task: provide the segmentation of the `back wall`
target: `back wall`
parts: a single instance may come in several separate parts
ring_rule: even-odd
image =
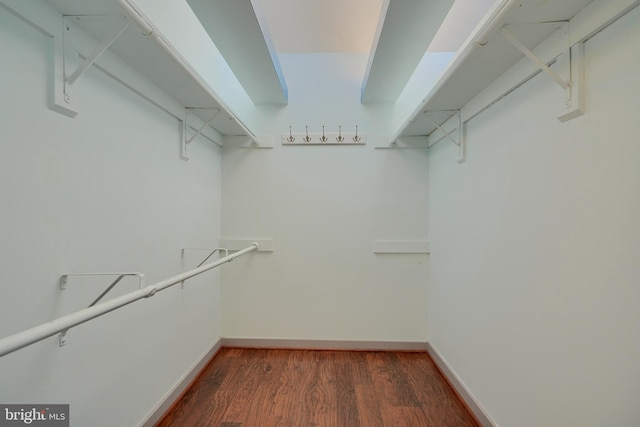
[[[256,134],[275,136],[274,149],[254,150],[227,148],[223,150],[223,233],[225,237],[274,238],[275,251],[269,255],[237,260],[244,268],[225,269],[222,273],[223,336],[237,338],[275,338],[324,340],[425,342],[426,338],[426,281],[428,269],[428,254],[373,254],[373,240],[427,240],[427,154],[425,149],[390,150],[374,149],[375,145],[389,142],[391,111],[389,107],[360,105],[360,86],[368,55],[350,54],[286,54],[279,58],[289,89],[289,105],[285,107],[262,107]],[[369,140],[366,146],[281,146],[280,136],[292,126],[294,132],[304,132],[306,124],[311,132],[320,132],[324,124],[327,132],[337,132],[340,124],[344,132],[353,132],[356,124]]]

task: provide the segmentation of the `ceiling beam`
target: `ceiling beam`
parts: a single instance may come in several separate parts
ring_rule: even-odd
[[[361,91],[361,102],[366,103],[394,103],[408,82],[454,2],[454,0],[386,0],[378,27]]]
[[[286,104],[288,96],[287,87],[261,10],[256,1],[248,0],[186,0],[252,101],[256,104]]]

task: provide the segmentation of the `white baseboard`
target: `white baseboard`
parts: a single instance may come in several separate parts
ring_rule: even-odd
[[[462,399],[463,399],[467,406],[473,413],[476,418],[481,424],[482,427],[499,427],[492,419],[451,367],[437,350],[429,343],[426,343],[426,351],[443,374]]]
[[[352,341],[330,340],[281,339],[245,338],[222,338],[222,346],[227,347],[266,348],[291,349],[328,350],[350,350],[373,351],[427,351],[427,342],[373,341]]]
[[[192,383],[196,377],[212,359],[222,347],[222,340],[218,340],[213,346],[202,355],[180,379],[176,384],[161,400],[153,409],[140,425],[140,427],[152,427],[160,421],[165,414],[171,407],[181,396]]]

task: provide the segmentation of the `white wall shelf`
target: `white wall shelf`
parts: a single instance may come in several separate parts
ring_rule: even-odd
[[[557,106],[550,106],[558,111],[557,118],[563,122],[584,114],[584,76],[582,43],[639,4],[639,0],[568,0],[560,2],[547,2],[502,0],[497,2],[462,46],[440,79],[393,137],[394,142],[402,138],[424,136],[428,139],[427,145],[431,146],[443,140],[457,140],[459,162],[464,161],[464,124],[488,107],[539,73],[544,71],[564,88],[559,91]]]
[[[12,0],[0,0],[0,4],[54,39],[54,72],[50,102],[50,109],[73,118],[77,113],[73,100],[77,96],[91,96],[82,92],[82,75],[94,65],[180,121],[185,121],[189,115],[189,123],[184,136],[183,146],[186,155],[186,140],[197,133],[222,146],[226,137],[244,136],[257,145],[258,139],[205,81],[188,63],[148,19],[127,0],[112,1],[90,0],[81,1],[53,0],[33,2],[23,2]],[[211,121],[212,111],[220,111]]]

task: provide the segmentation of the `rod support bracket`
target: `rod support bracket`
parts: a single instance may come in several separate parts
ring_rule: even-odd
[[[95,305],[115,287],[124,277],[131,276],[137,277],[138,281],[138,288],[142,289],[144,285],[144,274],[136,272],[125,272],[121,273],[69,273],[61,275],[58,282],[60,290],[66,290],[70,276],[76,277],[99,276],[117,276],[115,280],[96,298],[89,304],[87,308],[93,307]],[[61,331],[58,337],[59,346],[64,346],[66,343],[66,334],[68,329]]]
[[[205,251],[209,254],[195,267],[197,268],[201,267],[204,263],[210,259],[215,253],[219,253],[220,258],[224,251],[224,258],[228,257],[230,251],[226,248],[183,248],[181,251],[181,255],[182,267],[183,271],[187,271],[186,260],[186,251]],[[185,281],[181,281],[181,289],[185,289],[184,288]]]
[[[66,342],[66,335],[68,330],[64,330],[60,332],[58,336],[58,343],[59,347],[61,347],[65,346]]]
[[[60,276],[59,283],[59,289],[61,290],[65,290],[67,286],[68,279],[68,275],[65,274],[65,275]]]

